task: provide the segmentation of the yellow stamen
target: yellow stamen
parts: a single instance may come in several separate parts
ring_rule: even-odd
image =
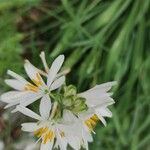
[[[32,79],[33,83],[38,87],[42,85],[42,81],[41,77],[39,73],[36,74],[36,79]]]
[[[93,131],[93,129],[96,125],[98,120],[99,120],[96,114],[94,114],[94,115],[85,121],[86,126],[88,127],[90,131]]]
[[[97,115],[95,113],[91,118],[96,121],[100,120],[99,119]]]
[[[30,91],[37,92],[38,91],[38,87],[37,87],[34,85],[30,83],[29,83],[25,85],[25,89],[26,91]]]
[[[41,136],[42,138],[43,142],[42,140],[43,144],[45,144],[49,141],[52,141],[54,139],[55,135],[53,131],[48,129],[47,127],[45,128],[40,128],[34,132],[34,135],[40,138]]]
[[[39,86],[41,86],[42,85],[42,80],[40,74],[39,73],[36,74],[36,76],[38,78],[32,80],[34,84],[29,83],[25,85],[25,89],[26,91],[33,91],[33,92],[38,92],[39,89]],[[36,84],[34,85],[34,84]]]
[[[40,128],[34,132],[34,136],[35,135],[38,137],[40,137],[48,131],[48,130],[47,126],[46,128]]]
[[[55,136],[53,131],[50,130],[44,137],[43,140],[44,145],[45,144],[49,141],[52,141]]]

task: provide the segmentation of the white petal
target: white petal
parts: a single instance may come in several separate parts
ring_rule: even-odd
[[[117,82],[116,81],[110,82],[109,82],[98,85],[97,85],[88,91],[98,90],[102,92],[102,91],[105,92],[109,91],[112,87],[113,86],[117,84]]]
[[[19,81],[20,80],[12,79],[9,79],[5,80],[5,83],[11,87],[17,90],[21,90],[19,91],[24,90],[24,88],[26,84]]]
[[[50,88],[50,91],[52,91],[58,88],[63,84],[64,84],[65,80],[65,76],[63,76],[55,80],[52,84]]]
[[[100,113],[96,112],[96,114],[100,120],[104,125],[105,127],[106,125],[106,121],[105,120]]]
[[[64,61],[64,55],[61,55],[57,57],[52,64],[48,74],[47,85],[49,88],[50,86],[54,80],[63,63]]]
[[[86,120],[90,118],[94,115],[95,111],[95,110],[96,109],[90,108],[88,110],[79,114],[78,117],[83,120]]]
[[[101,121],[104,125],[105,127],[107,125],[106,121],[103,117],[99,117]]]
[[[109,109],[104,107],[105,108],[100,108],[98,109],[97,107],[96,112],[99,113],[101,116],[106,117],[112,117],[112,113]]]
[[[93,142],[93,138],[91,134],[91,132],[87,132],[87,131],[83,129],[82,132],[83,139],[85,142],[85,140],[89,142]],[[89,131],[89,130],[88,129],[88,131]]]
[[[111,97],[110,96],[110,93],[101,93],[101,92],[97,90],[92,90],[94,91],[90,91],[79,94],[80,96],[90,99],[102,99],[106,97],[107,98]]]
[[[27,74],[30,78],[32,80],[39,80],[40,77],[40,82],[41,80],[44,85],[44,82],[41,77],[39,73],[37,68],[31,64],[27,59],[24,65],[25,70]],[[38,74],[38,78],[37,76]]]
[[[41,116],[40,116],[34,112],[27,108],[23,106],[19,105],[15,108],[18,110],[18,111],[27,116],[34,119],[38,120],[42,120]]]
[[[64,138],[61,137],[59,132],[57,130],[56,135],[57,141],[60,148],[60,150],[66,150],[67,146],[67,143],[65,138],[63,137]]]
[[[71,123],[76,121],[78,119],[74,116],[76,115],[72,115],[74,114],[68,110],[64,110],[63,117],[63,121],[66,123]]]
[[[40,113],[42,117],[43,118],[48,119],[50,114],[51,106],[51,100],[49,96],[48,95],[44,95],[42,99],[41,98],[40,107]]]
[[[7,73],[9,75],[23,83],[24,83],[28,82],[22,77],[14,72],[10,70],[8,70]]]
[[[83,129],[82,132],[83,144],[85,149],[88,150],[89,149],[88,144],[88,142],[93,142],[93,138],[91,134],[91,132],[89,132],[89,128],[87,131]]]
[[[42,51],[40,55],[40,57],[44,66],[46,72],[48,73],[49,69],[49,68],[46,61],[45,57],[45,53]]]
[[[26,59],[24,66],[25,70],[27,74],[31,79],[32,80],[37,78],[37,73],[38,73],[36,68],[27,60]]]
[[[107,102],[107,101],[101,104],[96,105],[96,106],[90,108],[96,109],[105,108],[106,108],[106,107],[111,105],[115,103],[114,101],[109,101]]]
[[[29,122],[31,123],[25,123],[21,124],[22,128],[23,131],[28,132],[32,132],[36,131],[39,127],[38,127],[37,123],[31,122],[33,123]]]
[[[105,93],[101,94],[103,93],[93,92],[87,92],[79,94],[79,96],[86,98],[87,105],[89,106],[93,106],[102,104],[108,102],[114,102],[114,101],[109,95],[109,93]]]
[[[86,141],[84,141],[84,146],[86,150],[89,150],[88,142]]]
[[[52,150],[54,141],[53,139],[52,141],[45,144],[41,143],[41,145],[40,150]]]
[[[38,147],[34,142],[32,143],[28,143],[25,148],[24,150],[36,150]]]
[[[13,103],[18,102],[18,104],[21,100],[25,99],[23,98],[27,96],[29,92],[25,91],[21,92],[22,91],[10,91],[8,92],[7,92],[1,95],[1,101],[8,103]]]
[[[10,107],[14,106],[18,104],[18,102],[14,102],[16,103],[11,103],[7,104],[4,108],[6,109]]]
[[[31,92],[33,93],[29,93],[25,96],[27,97],[23,97],[25,98],[21,101],[20,102],[21,105],[26,106],[30,105],[31,104],[42,97],[42,94],[41,93],[37,93]]]
[[[67,138],[69,144],[73,149],[78,150],[80,149],[80,142],[79,138],[75,136],[72,136]]]

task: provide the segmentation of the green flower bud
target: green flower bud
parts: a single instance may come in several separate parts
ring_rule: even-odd
[[[87,105],[85,104],[83,104],[77,107],[74,107],[72,110],[73,113],[77,114],[82,112],[88,109]]]
[[[62,101],[62,104],[66,107],[71,107],[73,105],[74,101],[74,96],[66,96],[68,97],[64,97]]]
[[[88,109],[88,106],[86,104],[86,99],[82,97],[80,97],[77,95],[77,91],[75,86],[71,85],[67,86],[64,86],[63,91],[65,93],[54,94],[50,93],[52,94],[50,95],[53,99],[53,100],[58,102],[58,106],[57,110],[58,109],[55,115],[55,118],[57,118],[61,117],[62,113],[62,112],[64,109],[72,111],[75,114],[77,114]]]
[[[77,113],[87,110],[88,106],[87,108],[86,102],[85,104],[86,99],[81,97],[76,97],[75,101],[74,102],[74,106],[72,110],[74,113]]]
[[[64,97],[75,95],[77,94],[77,90],[75,86],[71,85],[67,86],[65,86],[64,89]]]
[[[80,105],[81,103],[85,103],[86,99],[82,97],[78,97],[76,96],[74,100],[74,104],[76,105]]]

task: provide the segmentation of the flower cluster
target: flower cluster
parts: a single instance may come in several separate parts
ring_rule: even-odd
[[[0,100],[8,104],[4,107],[7,108],[12,107],[14,108],[12,112],[18,111],[27,116],[36,120],[36,122],[30,122],[22,124],[22,130],[28,132],[32,132],[37,138],[37,142],[41,141],[41,150],[50,150],[54,148],[58,148],[62,150],[66,150],[68,146],[72,147],[73,149],[78,150],[82,147],[88,150],[88,143],[93,141],[92,134],[97,123],[100,120],[105,126],[106,124],[104,117],[111,117],[112,115],[111,111],[107,107],[115,102],[111,97],[112,93],[109,92],[112,86],[116,84],[116,82],[110,82],[99,85],[97,85],[89,90],[78,94],[76,87],[72,85],[67,86],[65,83],[65,72],[59,72],[60,69],[64,61],[64,55],[60,55],[55,59],[50,68],[48,66],[45,57],[45,53],[41,52],[40,56],[45,70],[41,70],[32,65],[27,59],[25,62],[24,67],[27,74],[31,80],[30,82],[14,72],[9,70],[7,73],[13,78],[5,80],[6,84],[13,88],[15,90],[7,92],[2,95]],[[38,114],[31,110],[27,106],[40,99],[39,108],[39,114]]]

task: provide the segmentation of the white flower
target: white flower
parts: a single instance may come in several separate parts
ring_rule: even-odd
[[[74,116],[72,112],[70,111],[65,111],[64,116],[65,116],[64,118],[64,122],[71,122],[69,123],[71,126],[72,130],[73,130],[77,131],[74,133],[74,137],[77,137],[74,140],[74,142],[78,143],[78,148],[76,149],[80,149],[82,145],[86,150],[88,150],[88,144],[89,142],[93,142],[92,133],[94,133],[95,135],[94,129],[98,121],[100,121],[99,116],[96,114],[94,109],[93,108],[89,108],[88,110],[83,112],[79,114],[77,115],[79,116]],[[104,117],[107,113],[105,114],[102,113],[100,117]],[[101,107],[103,109],[104,109],[102,105]]]
[[[91,131],[88,129],[87,128],[85,122],[87,118],[87,120],[89,119],[86,115],[86,118],[83,118],[83,116],[78,118],[77,116],[73,115],[74,114],[70,111],[66,110],[67,111],[64,111],[63,121],[66,123],[70,124],[71,125],[70,127],[72,131],[76,131],[73,133],[73,137],[69,139],[71,140],[69,141],[76,143],[76,148],[73,148],[78,150],[82,147],[81,146],[85,148],[87,150],[88,150],[88,143],[93,141],[92,134],[91,136]]]
[[[64,61],[64,55],[61,55],[57,57],[52,64],[50,69],[46,71],[48,71],[47,83],[44,82],[40,74],[36,68],[30,63],[27,61],[25,62],[24,67],[26,71],[27,74],[32,81],[32,83],[29,82],[19,75],[15,73],[12,71],[8,70],[8,74],[14,78],[15,79],[8,79],[4,81],[11,87],[15,89],[14,91],[10,91],[6,93],[4,93],[1,97],[1,101],[7,103],[6,108],[19,104],[24,105],[22,106],[27,106],[32,103],[36,101],[38,99],[42,98],[40,106],[47,105],[51,106],[51,101],[49,95],[50,92],[58,88],[63,84],[65,80],[65,76],[59,76],[58,78],[56,77],[58,72],[60,69]]]
[[[67,113],[67,117],[65,114],[64,116],[62,120],[64,120],[59,122],[52,119],[54,114],[55,114],[55,111],[57,111],[57,103],[54,103],[52,111],[48,105],[46,105],[42,107],[40,107],[40,115],[37,114],[25,107],[20,105],[18,105],[16,109],[23,114],[39,121],[37,122],[23,123],[22,126],[22,130],[28,132],[32,132],[33,134],[39,138],[37,142],[40,140],[42,140],[41,145],[41,150],[50,150],[54,147],[58,147],[62,150],[67,150],[68,143],[73,149],[78,150],[81,148],[81,143],[83,139],[83,138],[80,137],[83,136],[82,133],[83,131],[84,137],[84,139],[87,141],[89,137],[87,137],[86,132],[87,131],[83,130],[82,132],[76,132],[81,128],[81,126],[77,126],[73,123],[77,123],[73,121],[75,121],[76,117]],[[50,114],[50,109],[52,112]],[[55,143],[53,142],[56,141]]]
[[[111,117],[112,115],[111,111],[106,107],[110,105],[111,105],[115,102],[114,101],[110,96],[113,94],[108,92],[111,88],[112,86],[116,84],[116,82],[108,82],[103,84],[97,85],[89,90],[86,91],[82,93],[78,94],[80,96],[85,98],[86,99],[86,103],[89,109],[88,110],[86,113],[86,116],[89,116],[89,120],[86,121],[86,123],[89,129],[91,130],[98,119],[100,119],[104,125],[106,125],[106,121],[105,121],[104,117]],[[80,117],[82,115],[81,113]]]

